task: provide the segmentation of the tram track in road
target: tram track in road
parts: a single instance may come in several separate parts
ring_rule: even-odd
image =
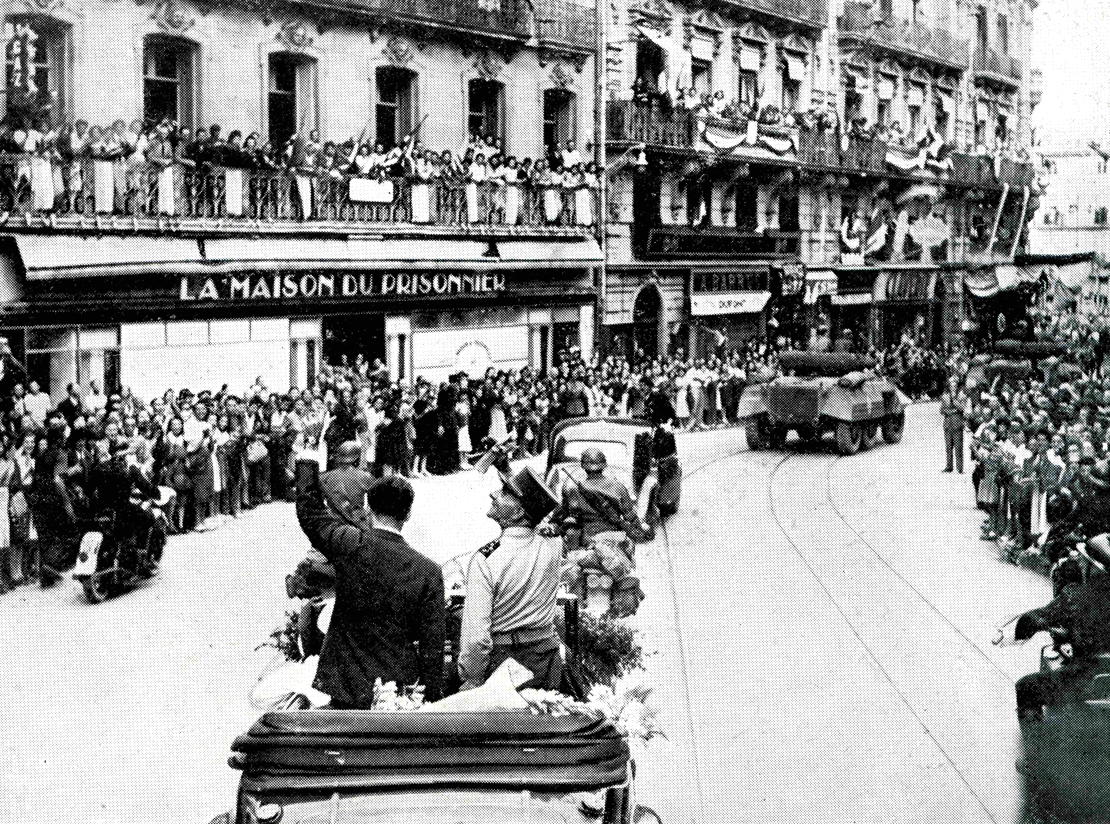
[[[995,824],[1001,824],[985,801],[928,724],[882,660],[879,654],[863,636],[862,631],[852,619],[848,611],[816,569],[813,561],[799,545],[784,523],[775,500],[775,481],[783,467],[796,456],[787,453],[774,465],[768,478],[767,489],[770,513],[776,526],[791,549],[806,569],[880,675],[920,727],[927,739],[950,767],[989,820]],[[966,643],[987,660],[993,670],[1012,683],[1009,677],[938,608],[891,565],[844,517],[832,498],[831,489],[832,468],[840,458],[834,456],[824,464],[825,497],[834,515],[847,529],[892,574],[909,588],[919,599]]]
[[[828,463],[825,474],[825,495],[831,509],[837,518],[874,557],[902,583],[924,604],[985,660],[992,669],[996,672],[1009,684],[1014,684],[1014,679],[998,665],[984,649],[977,644],[931,600],[916,586],[897,570],[883,554],[878,551],[844,515],[834,499],[832,491],[832,479],[833,469],[843,456],[837,455]]]
[[[683,692],[686,704],[684,708],[690,740],[691,759],[697,795],[698,815],[696,823],[707,822],[705,795],[702,780],[702,770],[691,696],[691,683],[686,646],[684,638],[679,599],[675,579],[675,569],[667,521],[661,521],[658,533],[662,539],[662,553],[666,568],[668,587],[675,624],[676,644]],[[684,487],[687,480],[706,469],[712,466],[736,457],[749,451],[745,442],[745,448],[717,456],[683,472],[682,479]]]

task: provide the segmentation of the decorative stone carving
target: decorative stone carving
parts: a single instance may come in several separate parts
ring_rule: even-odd
[[[643,24],[660,30],[666,35],[670,35],[673,14],[670,8],[661,0],[633,0],[633,4],[628,8],[629,21],[632,25]]]
[[[291,21],[283,24],[276,37],[285,48],[291,51],[301,52],[311,47],[314,41],[309,33],[307,25],[300,21]]]
[[[389,37],[384,46],[384,54],[391,62],[402,67],[409,62],[413,56],[414,52],[414,47],[407,39],[395,34]]]
[[[560,62],[573,66],[576,73],[581,74],[585,64],[590,55],[580,52],[567,51],[545,47],[540,47],[537,52],[538,64],[545,69],[549,63]],[[613,44],[609,44],[610,54],[619,54],[619,48]]]
[[[500,56],[493,52],[488,50],[481,50],[476,54],[473,66],[479,75],[488,80],[492,80],[499,77],[504,67],[504,62]]]
[[[62,5],[62,0],[24,0],[27,10],[32,13],[43,14],[49,14]]]
[[[554,84],[561,88],[567,88],[573,84],[574,80],[573,74],[570,73],[563,62],[559,60],[553,67],[551,71],[551,78]]]
[[[177,0],[160,0],[150,17],[163,30],[172,34],[178,34],[187,30],[195,24],[195,17],[189,13],[189,9]]]

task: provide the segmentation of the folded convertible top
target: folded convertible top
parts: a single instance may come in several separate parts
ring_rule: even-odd
[[[591,789],[622,784],[627,776],[629,751],[626,739],[609,721],[574,714],[560,717],[526,712],[479,712],[455,713],[346,711],[319,711],[268,712],[233,743],[230,764],[270,789],[284,787],[408,787],[445,785]]]

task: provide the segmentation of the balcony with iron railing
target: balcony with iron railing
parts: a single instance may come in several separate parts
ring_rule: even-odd
[[[595,50],[596,39],[595,8],[591,5],[584,5],[573,0],[539,0],[536,6],[536,31],[539,45],[591,53]]]
[[[533,18],[532,5],[526,0],[306,0],[307,5],[334,10],[341,9],[355,15],[400,21],[408,21],[466,31],[480,35],[526,39],[532,36]]]
[[[48,158],[24,155],[0,155],[0,229],[9,230],[25,227],[65,230],[224,233],[307,233],[364,232],[398,234],[477,235],[558,237],[592,235],[598,213],[595,187],[546,186],[396,177],[371,178],[341,175],[314,175],[283,171],[165,166],[148,163],[126,166],[117,161],[85,160],[76,165],[53,165]]]
[[[898,54],[922,59],[928,62],[962,70],[968,66],[968,48],[965,42],[943,27],[930,27],[914,21],[896,19],[876,20],[872,4],[850,0],[845,3],[844,13],[840,21],[840,35],[842,39],[865,41],[874,48],[887,50]]]
[[[1022,76],[1022,63],[1016,58],[989,48],[985,49],[979,48],[974,52],[973,69],[976,80],[985,80],[1003,84],[1016,89],[1020,84]]]
[[[768,15],[792,22],[818,27],[825,27],[828,23],[827,4],[821,0],[722,0],[723,5],[734,7],[745,12],[754,12]]]
[[[792,162],[801,166],[830,171],[891,177],[914,177],[915,173],[902,170],[890,164],[890,159],[905,161],[907,167],[922,151],[916,146],[895,145],[876,138],[853,134],[844,139],[838,130],[760,125],[757,133],[791,140],[797,149],[776,159],[774,163]],[[686,110],[666,109],[655,103],[646,104],[633,101],[616,101],[608,103],[608,140],[620,144],[642,143],[653,149],[670,152],[698,152],[700,144],[701,120],[708,126],[723,126],[737,135],[745,134],[748,121],[707,118]],[[999,189],[1004,185],[1020,187],[1033,183],[1032,164],[947,152],[948,163],[941,161],[931,167],[929,177],[969,187]],[[756,161],[762,156],[737,154],[736,160]]]

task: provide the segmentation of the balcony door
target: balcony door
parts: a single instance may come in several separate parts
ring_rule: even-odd
[[[504,86],[497,81],[484,79],[473,79],[468,83],[468,126],[469,134],[484,137],[502,138]]]
[[[662,48],[645,37],[641,35],[637,41],[636,64],[636,76],[642,89],[646,91],[665,91],[662,79],[667,69],[666,57]]]
[[[546,152],[549,156],[557,153],[558,149],[574,138],[574,94],[564,89],[550,89],[543,92],[543,139]]]
[[[189,128],[195,127],[193,110],[195,45],[186,40],[158,35],[145,37],[143,67],[144,115],[146,121],[156,123],[167,119]]]
[[[391,66],[377,68],[375,75],[375,81],[377,97],[375,112],[375,139],[389,149],[400,144],[412,130],[417,122],[416,107],[416,74],[409,70]]]
[[[316,128],[316,62],[311,57],[281,52],[270,55],[268,61],[268,91],[267,106],[268,136],[275,146],[281,146],[295,133],[307,133]]]

